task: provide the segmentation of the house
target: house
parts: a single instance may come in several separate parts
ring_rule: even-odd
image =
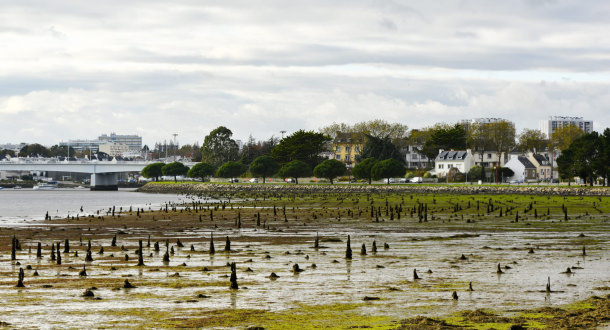
[[[499,156],[496,151],[477,151],[473,152],[474,161],[475,161],[474,165],[478,165],[484,168],[493,168],[497,166],[504,167],[506,160],[505,153],[501,152]]]
[[[446,176],[449,171],[453,168],[457,168],[461,173],[465,173],[469,171],[474,165],[474,158],[472,154],[471,149],[460,151],[445,151],[440,149],[438,154],[435,160],[435,166],[434,170],[435,174],[441,177]]]
[[[527,157],[530,161],[536,168],[537,180],[547,181],[557,176],[553,176],[552,171],[552,166],[550,161],[548,157],[544,155],[540,154],[535,154],[530,152]]]
[[[360,160],[360,156],[364,143],[364,135],[360,133],[352,133],[348,132],[344,133],[340,132],[336,132],[336,136],[332,144],[332,150],[334,159],[342,161],[350,167],[354,164]]]
[[[505,167],[510,168],[514,172],[513,176],[508,179],[526,182],[524,181],[536,180],[536,166],[526,157],[521,156],[517,155],[513,155],[509,161],[505,165]]]
[[[434,168],[434,160],[429,158],[422,152],[420,152],[423,146],[407,145],[404,150],[405,158],[405,163],[407,168],[427,168],[431,167]]]

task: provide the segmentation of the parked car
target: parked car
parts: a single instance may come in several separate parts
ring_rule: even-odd
[[[294,178],[288,178],[284,180],[286,181],[284,182],[289,183],[294,183],[296,182]]]
[[[400,180],[399,178],[399,183],[405,183],[409,182],[409,179],[405,178],[401,178]]]
[[[230,183],[236,183],[240,181],[236,178],[232,178],[230,179],[229,180]]]
[[[258,183],[258,179],[256,178],[252,178],[248,180],[250,181],[248,182],[253,183]]]
[[[423,178],[421,177],[414,177],[409,181],[412,183],[421,183],[423,182]]]
[[[509,182],[511,184],[516,184],[523,183],[523,182],[522,180],[518,180],[514,179]]]

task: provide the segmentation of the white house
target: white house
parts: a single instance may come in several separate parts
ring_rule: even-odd
[[[528,158],[516,155],[511,155],[511,159],[505,164],[505,167],[510,168],[514,172],[513,176],[508,179],[510,180],[516,180],[524,182],[530,180],[536,180],[536,167]]]
[[[461,173],[465,173],[469,171],[474,165],[474,158],[470,149],[459,151],[445,151],[441,149],[435,160],[435,174],[441,177],[446,176],[449,171],[453,168],[457,168]]]

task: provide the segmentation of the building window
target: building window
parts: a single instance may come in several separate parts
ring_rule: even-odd
[[[490,153],[488,153],[487,156],[488,159],[491,159],[492,158],[492,154]]]
[[[438,167],[439,169],[443,169],[443,164],[439,164]]]
[[[339,154],[337,154],[336,157],[337,160],[341,160],[341,155]]]
[[[347,163],[351,162],[350,161],[350,156],[349,155],[345,155],[345,160],[343,160]]]
[[[360,153],[360,147],[359,146],[355,146],[355,151],[356,153]]]
[[[412,154],[412,159],[418,159],[418,155],[416,154]]]
[[[341,147],[340,146],[336,146],[336,152],[340,152],[341,151]]]
[[[346,148],[345,146],[345,151],[346,153],[350,153],[351,151],[351,149],[348,145]]]

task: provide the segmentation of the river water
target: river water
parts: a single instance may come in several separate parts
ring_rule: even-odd
[[[90,214],[103,213],[115,205],[117,213],[120,207],[128,211],[130,206],[134,209],[139,208],[157,208],[167,202],[181,202],[187,199],[183,196],[168,194],[152,194],[136,192],[132,189],[121,189],[117,191],[91,191],[87,189],[74,189],[63,188],[54,190],[12,189],[0,189],[0,225],[21,224],[38,220],[43,220],[47,211],[52,218]]]

